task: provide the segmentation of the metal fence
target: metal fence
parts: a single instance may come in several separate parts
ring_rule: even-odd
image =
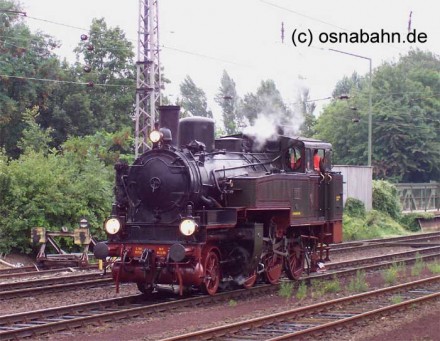
[[[402,211],[417,211],[440,210],[440,183],[434,182],[429,183],[404,183],[396,184],[402,207]]]

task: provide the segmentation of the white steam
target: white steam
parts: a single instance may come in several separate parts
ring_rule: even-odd
[[[277,139],[280,134],[283,135],[293,137],[299,136],[299,130],[304,120],[304,118],[300,111],[295,108],[293,110],[289,108],[285,109],[276,106],[269,102],[269,105],[264,105],[265,109],[256,115],[258,116],[253,123],[242,130],[244,134],[253,138],[257,147],[261,147],[268,141]]]

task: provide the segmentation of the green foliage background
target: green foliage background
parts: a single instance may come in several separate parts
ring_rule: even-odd
[[[372,77],[372,162],[375,178],[390,180],[394,182],[428,182],[432,180],[440,181],[440,96],[440,57],[430,52],[413,50],[406,55],[401,56],[397,62],[386,62],[374,69]],[[353,73],[351,78],[345,77],[337,84],[334,93],[335,98],[324,110],[317,120],[315,137],[331,142],[333,146],[335,164],[366,165],[367,161],[369,80],[367,75],[363,77]],[[342,94],[350,95],[348,100],[337,99]]]
[[[122,159],[121,152],[131,144],[130,134],[126,131],[111,134],[99,132],[92,136],[71,138],[62,145],[60,150],[49,147],[51,141],[48,131],[43,129],[35,122],[37,112],[35,108],[25,113],[27,127],[24,130],[23,137],[18,144],[22,150],[22,154],[16,159],[8,158],[4,151],[0,152],[0,253],[8,253],[13,250],[27,253],[31,251],[30,236],[32,227],[44,227],[50,231],[58,231],[64,226],[73,229],[83,217],[89,221],[91,233],[96,238],[102,237],[102,223],[110,211],[113,195],[114,170],[113,165],[118,159]]]
[[[421,230],[416,218],[432,218],[434,215],[427,213],[418,213],[402,214],[396,187],[392,183],[382,180],[373,180],[373,210],[366,212],[362,202],[353,198],[347,198],[343,218],[343,235],[344,240],[358,240],[389,237],[407,234],[410,232],[417,232]]]

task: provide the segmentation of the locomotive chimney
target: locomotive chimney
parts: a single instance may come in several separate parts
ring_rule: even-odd
[[[179,120],[180,106],[169,105],[167,106],[159,106],[160,119],[159,121],[160,127],[170,129],[172,136],[172,145],[177,147],[178,135],[178,126]]]

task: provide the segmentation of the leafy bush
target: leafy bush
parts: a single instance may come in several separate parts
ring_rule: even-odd
[[[359,240],[397,236],[407,234],[407,230],[394,220],[387,214],[374,210],[367,212],[365,219],[349,216],[351,215],[344,214],[343,219],[343,231],[344,241]]]
[[[402,211],[396,187],[392,184],[386,181],[380,180],[373,180],[373,209],[386,213],[395,219],[399,219]]]
[[[366,212],[365,206],[363,202],[361,200],[349,197],[346,201],[345,206],[345,213],[351,216],[352,217],[365,218]]]
[[[418,220],[419,218],[423,218],[428,219],[434,218],[434,214],[430,213],[423,212],[419,212],[417,213],[411,213],[403,214],[400,219],[400,223],[403,225],[410,231],[416,232],[421,230]]]
[[[113,194],[114,171],[112,165],[130,149],[131,140],[129,129],[114,133],[99,132],[92,136],[71,138],[62,146],[63,152],[48,148],[51,141],[50,130],[42,130],[35,120],[39,112],[35,108],[24,113],[24,123],[26,127],[23,132],[23,137],[17,144],[23,152],[17,160],[8,160],[5,153],[0,150],[0,253],[8,253],[13,249],[23,252],[30,252],[30,236],[32,227],[43,227],[50,231],[59,231],[62,226],[72,229],[78,227],[79,220],[84,217],[88,220],[92,236],[99,238],[103,236],[102,223],[110,211]],[[132,160],[133,155],[126,155],[127,160]]]
[[[343,237],[344,241],[350,241],[357,240],[370,239],[376,237],[374,231],[368,229],[363,219],[355,217],[351,217],[350,215],[344,214],[343,217]]]
[[[58,231],[63,226],[70,228],[77,227],[80,218],[84,217],[89,221],[92,235],[97,236],[103,221],[110,210],[112,198],[113,171],[92,155],[79,159],[77,155],[53,153],[45,155],[41,152],[31,152],[22,155],[18,160],[11,160],[6,166],[3,161],[0,165],[0,238],[2,242],[0,246],[0,252],[8,253],[13,249],[23,252],[30,252],[30,236],[32,227],[44,227],[50,231]]]

